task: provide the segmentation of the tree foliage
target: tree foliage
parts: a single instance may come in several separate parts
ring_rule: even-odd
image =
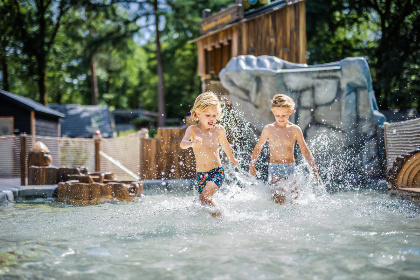
[[[154,0],[105,0],[91,1],[69,0],[1,0],[0,5],[1,20],[0,25],[0,83],[5,90],[47,103],[70,103],[91,104],[93,75],[97,81],[99,104],[119,109],[140,107],[152,111],[158,111],[158,83],[155,33],[155,14],[159,17],[160,38],[167,116],[181,118],[187,115],[196,97],[201,92],[201,83],[197,73],[197,47],[195,43],[188,45],[188,41],[200,36],[199,29],[203,9],[209,8],[214,13],[234,3],[234,0],[159,0],[157,12],[153,10]],[[306,0],[308,55],[308,64],[326,63],[354,56],[365,56],[370,66],[376,95],[381,108],[420,108],[420,82],[419,78],[420,52],[419,40],[420,12],[418,1],[409,0]],[[91,71],[94,64],[96,76]]]
[[[371,68],[375,92],[381,109],[402,108],[420,108],[420,87],[418,79],[419,71],[420,41],[420,4],[413,0],[332,0],[307,0],[306,4],[307,8],[307,26],[309,63],[321,63],[340,60],[350,56],[361,56],[366,57]]]

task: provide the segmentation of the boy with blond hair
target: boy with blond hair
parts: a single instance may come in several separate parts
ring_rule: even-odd
[[[269,169],[269,181],[273,187],[273,198],[276,203],[284,203],[287,195],[291,194],[297,197],[297,187],[294,183],[284,181],[294,173],[295,166],[294,151],[295,142],[297,142],[305,159],[311,167],[316,178],[319,184],[322,184],[315,162],[314,158],[305,141],[301,129],[297,126],[289,122],[289,116],[293,113],[295,105],[293,99],[286,95],[282,94],[276,94],[272,100],[272,112],[275,118],[275,122],[264,127],[260,137],[253,151],[249,168],[249,173],[255,177],[256,171],[255,164],[261,151],[263,146],[268,139],[269,143],[270,152]]]
[[[215,207],[212,197],[216,191],[220,188],[225,177],[219,153],[219,143],[232,164],[236,165],[239,163],[234,156],[230,145],[226,137],[226,132],[223,126],[216,124],[216,121],[221,118],[221,108],[219,100],[213,92],[206,92],[199,95],[196,99],[193,107],[191,110],[191,117],[193,121],[198,121],[198,125],[192,125],[187,128],[184,136],[180,144],[181,149],[186,149],[192,147],[196,160],[196,166],[199,197],[202,205],[206,206]],[[214,208],[212,211],[212,216],[219,216],[222,214]]]

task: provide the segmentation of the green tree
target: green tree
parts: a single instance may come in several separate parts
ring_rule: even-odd
[[[39,102],[46,105],[48,101],[47,89],[46,84],[48,57],[51,51],[53,45],[62,23],[62,19],[72,6],[69,0],[53,1],[42,0],[34,1],[15,1],[6,2],[7,7],[14,15],[14,21],[12,26],[16,29],[15,34],[15,39],[22,43],[22,52],[30,58],[34,58],[36,76],[39,95]]]
[[[419,38],[420,22],[420,12],[419,5],[413,0],[335,0],[331,1],[321,0],[306,0],[307,19],[308,59],[309,64],[337,61],[350,56],[362,56],[366,57],[371,68],[374,90],[381,109],[400,108],[420,108],[420,87],[418,83],[420,46]]]

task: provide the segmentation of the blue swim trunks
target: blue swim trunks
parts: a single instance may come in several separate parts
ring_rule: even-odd
[[[273,175],[286,179],[294,173],[295,167],[295,163],[269,163],[269,167],[268,172],[270,176],[270,179]]]
[[[198,189],[198,193],[201,194],[208,181],[212,181],[213,182],[220,188],[222,184],[225,177],[223,167],[220,166],[206,172],[197,172]]]

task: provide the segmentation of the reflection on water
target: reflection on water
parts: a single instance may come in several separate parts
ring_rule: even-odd
[[[247,176],[230,170],[227,174],[229,183],[213,197],[223,212],[223,219],[214,219],[201,206],[194,192],[180,193],[157,192],[147,194],[145,198],[129,203],[104,204],[86,207],[65,207],[53,204],[13,204],[0,208],[2,219],[0,234],[0,278],[109,279],[228,279],[358,279],[392,279],[418,276],[420,261],[420,206],[408,202],[390,198],[386,191],[365,190],[329,193],[311,184],[311,178],[299,182],[301,195],[297,201],[283,205],[273,203],[266,185]],[[21,255],[20,259],[13,261],[10,255]]]

